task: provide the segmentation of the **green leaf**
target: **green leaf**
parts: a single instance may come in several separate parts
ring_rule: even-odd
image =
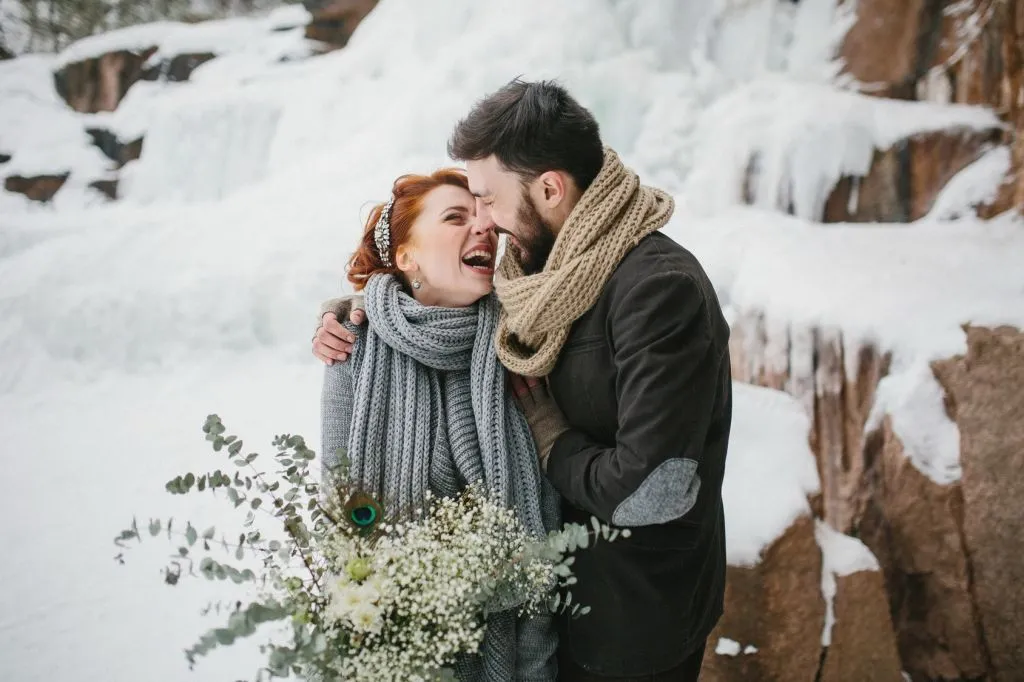
[[[280,542],[276,540],[273,540],[268,543],[268,549],[273,552],[278,551],[282,546]]]
[[[251,500],[250,505],[253,510],[257,510],[261,506],[263,499],[258,497]]]
[[[198,538],[196,529],[189,523],[186,530],[186,539],[190,547],[194,545]]]
[[[161,528],[161,524],[160,520],[156,519],[151,519],[149,523],[149,531],[151,536],[155,536],[160,533]]]
[[[199,492],[205,490],[207,482],[207,475],[203,475],[198,478],[197,484],[197,488]]]
[[[182,546],[178,548],[178,552],[181,557],[185,557],[188,556],[189,551],[187,547]]]
[[[202,536],[204,540],[211,540],[214,536],[216,531],[214,526],[211,526],[203,532]]]
[[[257,459],[258,455],[258,453],[249,453],[245,458],[245,463],[250,464]]]
[[[238,455],[242,447],[242,441],[238,440],[240,441],[231,442],[228,449],[230,455],[234,456]]]

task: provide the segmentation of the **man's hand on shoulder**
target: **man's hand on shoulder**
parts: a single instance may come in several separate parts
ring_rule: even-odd
[[[349,321],[358,327],[366,322],[362,296],[354,295],[325,301],[321,306],[320,324],[317,328],[312,341],[312,351],[315,356],[327,365],[333,365],[335,361],[345,362],[349,358],[356,338],[355,334],[344,327],[340,320],[347,316]]]

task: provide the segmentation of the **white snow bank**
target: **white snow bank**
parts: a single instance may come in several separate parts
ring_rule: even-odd
[[[1024,329],[1024,268],[1020,267],[1019,254],[1024,252],[1024,231],[1020,220],[1009,215],[993,221],[970,219],[941,223],[922,221],[907,225],[817,225],[781,214],[749,208],[734,208],[704,219],[687,213],[682,205],[665,232],[698,255],[725,304],[742,311],[762,311],[768,320],[787,323],[794,329],[825,328],[840,331],[848,346],[860,342],[875,342],[882,352],[894,352],[894,372],[917,361],[928,361],[965,353],[966,345],[962,324],[989,325],[1005,324]]]
[[[57,56],[53,67],[58,70],[69,64],[95,58],[107,53],[119,51],[141,52],[148,49],[157,48],[146,63],[153,64],[183,54],[195,54],[210,53],[220,55],[242,52],[273,52],[276,58],[308,56],[311,43],[303,38],[304,27],[310,18],[309,12],[299,5],[278,8],[265,16],[242,17],[204,21],[193,24],[174,22],[156,22],[124,28],[88,37],[72,44]]]
[[[84,118],[69,108],[54,92],[52,71],[53,57],[32,55],[0,62],[0,152],[13,155],[9,162],[0,165],[0,177],[19,175],[26,176],[72,174],[71,182],[85,183],[105,175],[113,164],[91,142],[84,128]]]
[[[880,427],[883,417],[889,416],[894,430],[903,445],[904,451],[917,468],[938,484],[948,484],[960,479],[962,472],[960,462],[960,434],[957,426],[945,412],[944,391],[927,362],[919,362],[901,372],[887,376],[879,383],[874,403],[865,427],[867,433]]]
[[[179,30],[187,29],[189,25],[178,22],[163,21],[137,25],[87,37],[73,43],[57,55],[53,69],[60,69],[67,65],[99,57],[104,54],[118,51],[141,52],[158,46],[168,36]]]
[[[810,512],[807,496],[819,492],[820,485],[814,456],[809,447],[810,420],[801,405],[792,397],[779,391],[734,382],[733,422],[722,494],[727,528],[727,560],[730,565],[751,566],[759,561],[761,552],[784,532],[796,519]]]
[[[816,521],[815,534],[816,540],[822,552],[822,569],[821,588],[826,607],[825,622],[822,634],[822,645],[826,647],[830,645],[835,619],[834,601],[837,591],[837,578],[863,571],[879,571],[878,561],[867,547],[860,540],[836,531],[820,520]]]
[[[991,110],[979,107],[893,100],[840,91],[832,87],[777,78],[765,78],[739,87],[716,101],[701,114],[697,128],[694,164],[686,189],[693,211],[706,215],[744,202],[745,187],[754,206],[786,212],[791,207],[794,215],[810,220],[820,220],[828,195],[842,176],[866,176],[875,150],[883,150],[916,134],[945,130],[979,131],[999,128],[1003,125]]]
[[[219,55],[255,51],[273,51],[285,55],[293,53],[297,49],[305,48],[302,56],[308,55],[308,44],[304,37],[304,26],[310,15],[299,5],[265,17],[242,17],[206,21],[181,27],[169,33],[159,42],[157,51],[149,58],[148,63],[153,64],[184,54],[210,54]]]
[[[1011,153],[1009,147],[1001,146],[988,151],[977,160],[962,170],[948,181],[936,198],[926,220],[941,220],[976,215],[977,206],[994,202],[1000,187],[1007,179],[1011,166]]]
[[[170,496],[163,484],[179,473],[215,470],[228,462],[205,443],[200,427],[207,413],[220,413],[226,425],[270,466],[271,436],[280,433],[298,433],[317,443],[321,369],[306,358],[290,364],[278,355],[253,354],[244,359],[225,357],[190,363],[158,377],[106,377],[90,385],[34,395],[0,396],[0,434],[3,438],[4,494],[0,496],[0,514],[11,521],[0,530],[6,557],[0,564],[0,630],[4,644],[0,664],[0,679],[15,682],[140,682],[217,682],[253,679],[264,657],[257,650],[266,639],[265,632],[201,660],[191,672],[182,652],[209,628],[222,626],[226,616],[199,614],[212,601],[250,600],[254,593],[248,586],[184,577],[176,588],[164,585],[159,572],[179,545],[161,534],[127,550],[124,567],[113,560],[117,550],[111,539],[137,515],[143,529],[150,517],[173,518],[180,529],[188,519],[201,527],[237,528],[246,513],[211,495]],[[266,537],[278,537],[281,525],[260,514],[256,522]],[[78,317],[58,313],[73,336]]]

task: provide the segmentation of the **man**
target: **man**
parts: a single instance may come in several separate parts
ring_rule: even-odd
[[[564,521],[588,523],[590,517],[631,530],[630,538],[597,543],[576,557],[573,601],[591,607],[587,616],[562,619],[559,650],[560,680],[697,680],[707,637],[721,614],[725,572],[725,535],[721,491],[731,419],[731,384],[727,327],[711,283],[693,255],[657,230],[667,222],[674,206],[669,195],[643,185],[601,141],[595,118],[556,83],[515,81],[479,102],[455,130],[448,147],[452,158],[466,162],[471,191],[477,198],[478,218],[508,236],[513,257],[504,259],[494,285],[504,308],[497,338],[500,360],[515,376],[513,383],[536,438],[542,467],[564,499]],[[344,359],[352,340],[329,313],[314,342],[314,353],[325,360]]]

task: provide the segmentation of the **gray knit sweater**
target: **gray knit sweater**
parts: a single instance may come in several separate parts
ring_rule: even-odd
[[[407,509],[419,506],[427,489],[438,495],[453,495],[471,482],[479,482],[514,506],[526,528],[539,534],[559,524],[557,495],[537,469],[535,448],[524,420],[505,386],[505,376],[493,348],[493,332],[497,319],[497,302],[488,296],[470,309],[427,308],[404,293],[392,277],[372,277],[366,289],[367,329],[356,329],[358,337],[351,361],[326,368],[322,399],[322,446],[324,475],[337,465],[337,450],[344,447],[351,463],[350,476],[382,496],[390,506]],[[488,615],[488,628],[480,655],[459,660],[458,675],[466,682],[554,681],[558,673],[554,657],[557,639],[551,616],[520,618],[511,610]]]

